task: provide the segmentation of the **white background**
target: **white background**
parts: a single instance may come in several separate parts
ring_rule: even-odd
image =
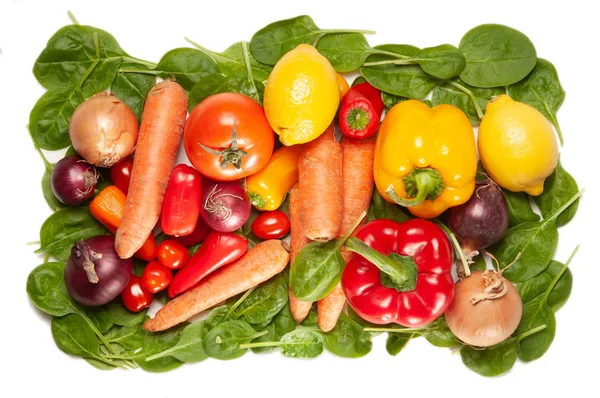
[[[535,2],[531,1],[389,1],[364,0],[360,2],[307,1],[271,3],[253,0],[131,2],[123,0],[67,1],[0,0],[0,113],[1,155],[0,282],[2,302],[0,309],[0,397],[17,396],[108,397],[135,396],[174,397],[242,394],[246,397],[261,396],[406,396],[479,397],[583,395],[597,397],[598,357],[598,284],[600,277],[597,254],[598,197],[598,54],[600,31],[596,13],[588,6],[592,1]],[[28,272],[43,260],[32,253],[36,247],[25,243],[38,240],[39,227],[50,212],[42,197],[40,181],[44,168],[31,143],[25,127],[32,107],[43,91],[31,72],[35,60],[52,34],[69,21],[66,10],[72,10],[80,23],[96,26],[112,33],[128,54],[156,62],[167,50],[185,45],[184,34],[210,49],[220,51],[240,39],[249,40],[254,31],[273,21],[309,13],[320,27],[374,29],[378,34],[369,38],[371,44],[404,43],[427,47],[444,43],[458,44],[464,32],[479,24],[492,22],[506,24],[526,33],[535,45],[539,56],[554,62],[568,96],[558,116],[566,140],[561,161],[586,190],[575,221],[560,230],[560,244],[555,258],[564,262],[577,243],[583,246],[572,264],[574,287],[570,301],[557,315],[558,326],[555,340],[549,352],[541,359],[525,366],[519,362],[507,376],[486,380],[463,367],[459,355],[429,345],[422,339],[414,340],[398,357],[390,357],[384,350],[385,337],[375,338],[373,352],[362,359],[348,360],[325,354],[314,360],[303,361],[283,358],[277,353],[260,356],[250,354],[231,362],[210,361],[184,366],[166,374],[153,374],[140,371],[100,371],[59,351],[51,337],[49,319],[31,305],[24,290]]]

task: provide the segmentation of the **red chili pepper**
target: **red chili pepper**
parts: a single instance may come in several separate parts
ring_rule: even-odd
[[[133,312],[138,312],[150,306],[153,300],[153,294],[146,289],[142,284],[141,278],[134,274],[132,274],[129,282],[121,293],[121,298],[123,303],[127,309]]]
[[[203,217],[199,216],[196,225],[193,232],[189,235],[176,237],[175,239],[184,245],[184,246],[189,247],[196,245],[202,242],[212,230],[206,223]]]
[[[141,282],[144,288],[145,288],[150,292],[155,294],[165,289],[169,285],[173,278],[173,271],[169,268],[163,265],[158,261],[154,260],[147,264],[144,270],[141,278]]]
[[[189,259],[189,252],[186,247],[176,240],[172,239],[167,239],[159,244],[157,250],[157,257],[160,263],[168,268],[173,270],[180,269],[185,266]]]
[[[189,260],[187,265],[176,274],[169,287],[169,297],[172,298],[188,290],[194,286],[205,277],[221,267],[231,263],[235,261],[244,255],[248,246],[247,240],[239,236],[232,233],[225,233],[213,231],[208,236],[196,254]]]
[[[194,230],[200,213],[201,205],[201,175],[193,168],[184,164],[179,164],[173,170],[170,177],[162,207],[161,220],[161,229],[165,234],[173,236],[183,236],[191,234]]]
[[[434,223],[421,219],[413,219],[400,224],[390,220],[383,219],[370,222],[360,229],[355,238],[350,238],[346,244],[346,248],[358,254],[347,265],[342,276],[342,283],[345,295],[349,303],[360,317],[372,323],[383,324],[394,322],[407,327],[422,327],[439,317],[451,304],[454,294],[454,284],[451,274],[453,259],[453,249],[445,233]]]
[[[375,134],[379,126],[384,107],[380,91],[373,87],[367,82],[363,82],[350,88],[347,94],[343,97],[340,108],[339,119],[340,128],[343,134],[349,137],[361,139],[370,137]]]

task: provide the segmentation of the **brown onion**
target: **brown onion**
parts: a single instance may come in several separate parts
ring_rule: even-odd
[[[505,340],[515,331],[521,319],[522,313],[522,304],[520,296],[515,287],[498,272],[491,270],[475,271],[468,277],[455,284],[455,295],[452,303],[445,313],[445,317],[450,330],[461,340],[467,344],[482,347],[492,346]]]
[[[113,95],[102,92],[90,98],[77,107],[72,116],[69,127],[69,133],[74,149],[90,164],[101,167],[110,167],[133,152],[138,134],[138,123],[135,115],[129,107]]]

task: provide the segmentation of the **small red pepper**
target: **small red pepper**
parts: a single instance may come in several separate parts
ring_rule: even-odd
[[[453,249],[445,233],[434,223],[421,219],[413,219],[401,224],[387,219],[371,221],[360,229],[355,238],[349,238],[345,245],[348,250],[357,253],[347,265],[342,276],[342,284],[345,295],[350,305],[360,317],[372,323],[383,324],[394,322],[407,327],[423,327],[439,317],[451,304],[454,294],[454,284],[451,272],[453,261]]]
[[[154,295],[145,288],[142,283],[142,280],[139,276],[132,274],[129,282],[121,293],[121,298],[123,303],[127,309],[133,312],[138,312],[150,306],[153,300]]]
[[[248,246],[247,240],[235,234],[213,231],[207,237],[198,251],[191,257],[186,266],[179,271],[175,276],[168,289],[169,297],[172,298],[190,289],[207,276],[218,269],[237,260],[245,254]]]
[[[381,96],[381,92],[367,82],[363,82],[350,88],[347,94],[343,97],[340,108],[339,119],[340,128],[343,134],[348,137],[362,139],[370,137],[375,134],[379,126],[380,121],[384,106]]]
[[[195,229],[201,208],[201,175],[193,168],[184,164],[179,164],[173,170],[170,177],[162,207],[161,220],[161,229],[165,234],[173,236],[183,236],[191,234]]]

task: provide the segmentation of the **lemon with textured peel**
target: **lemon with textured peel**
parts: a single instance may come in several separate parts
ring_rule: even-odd
[[[266,117],[274,131],[279,135],[281,142],[285,145],[293,145],[311,141],[324,132],[333,120],[339,104],[340,96],[336,72],[327,59],[320,54],[314,47],[305,44],[301,44],[283,56],[274,67],[265,85],[264,106]]]
[[[502,187],[512,192],[525,192],[534,196],[540,195],[543,191],[544,180],[555,170],[558,159],[558,146],[556,135],[550,122],[536,109],[526,104],[512,100],[508,95],[501,95],[487,103],[486,112],[480,124],[478,136],[478,148],[482,163],[491,178]]]

